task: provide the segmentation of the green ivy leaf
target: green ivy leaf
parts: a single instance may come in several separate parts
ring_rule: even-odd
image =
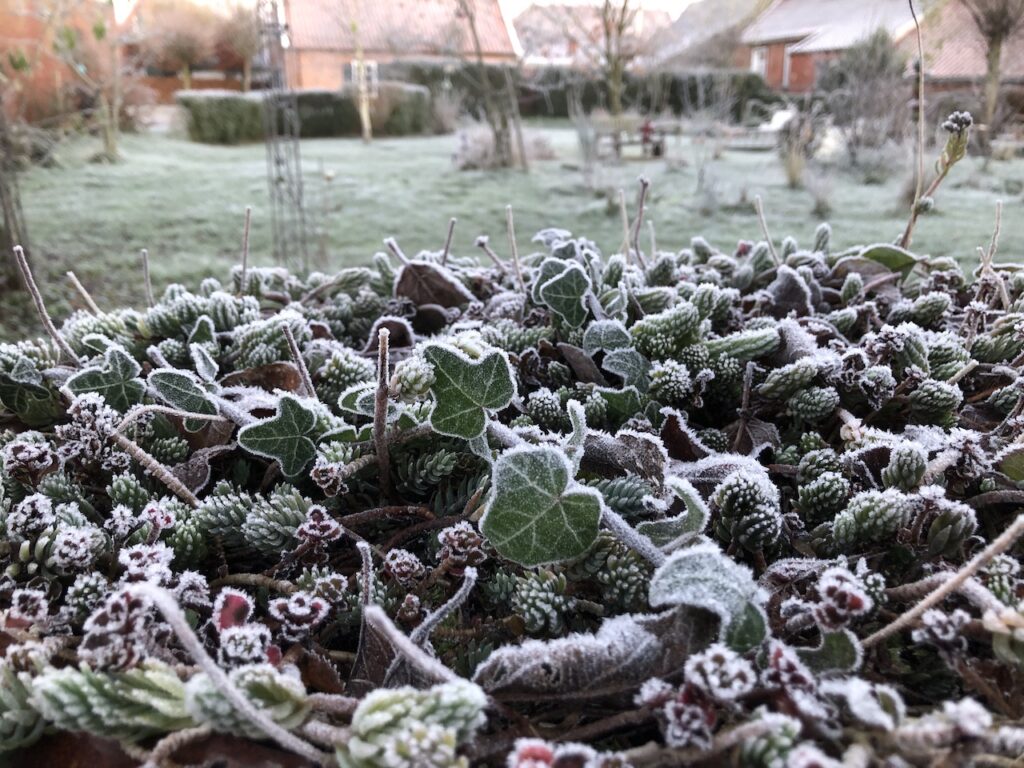
[[[905,275],[922,259],[908,251],[895,245],[882,243],[867,246],[860,252],[859,257],[869,260],[882,265],[893,271],[901,272]]]
[[[188,344],[217,344],[215,326],[213,320],[207,315],[201,315],[196,321],[194,326],[187,340]]]
[[[209,394],[191,372],[174,369],[158,369],[150,374],[148,382],[157,397],[173,408],[191,413],[214,415],[218,414],[218,409]],[[191,431],[196,431],[207,423],[196,419],[185,419],[185,427]]]
[[[650,383],[649,374],[651,367],[650,361],[636,350],[631,348],[613,350],[606,355],[603,362],[603,369],[620,377],[626,386],[635,386],[639,392],[647,392]]]
[[[644,410],[644,405],[640,394],[635,386],[627,386],[622,389],[618,389],[602,387],[596,387],[594,391],[605,400],[608,406],[607,420],[616,429],[638,413]]]
[[[573,328],[577,328],[585,322],[589,314],[584,298],[591,287],[591,283],[583,268],[573,261],[562,273],[546,282],[539,289],[540,298],[547,306]]]
[[[534,303],[539,304],[543,303],[540,293],[541,287],[567,269],[567,264],[563,260],[549,257],[543,261],[537,272],[537,274],[531,289],[531,297]]]
[[[710,516],[710,512],[707,505],[689,481],[675,476],[666,477],[665,484],[684,505],[684,509],[679,515],[660,520],[640,522],[637,526],[637,530],[649,538],[658,546],[663,546],[687,534],[700,534],[706,526]]]
[[[720,616],[722,637],[727,636],[728,630],[747,610],[748,603],[759,603],[759,590],[749,569],[728,557],[713,543],[703,543],[673,553],[653,575],[649,589],[649,601],[652,607],[660,607],[684,605],[708,610]]]
[[[200,378],[209,383],[214,382],[217,376],[219,368],[218,364],[203,344],[190,344],[189,349],[193,364]]]
[[[997,456],[996,468],[1012,480],[1016,482],[1024,481],[1024,446],[1018,445],[1011,445]]]
[[[311,436],[315,433],[316,421],[315,413],[294,396],[285,394],[280,399],[276,416],[242,427],[238,435],[238,444],[251,453],[278,461],[286,478],[294,478],[315,458],[316,448]]]
[[[627,328],[620,320],[600,320],[592,323],[586,329],[583,339],[583,348],[589,355],[593,355],[599,351],[610,352],[615,350],[628,348],[633,345],[633,340]]]
[[[766,614],[760,606],[753,602],[748,602],[742,610],[734,616],[725,628],[723,640],[730,648],[738,653],[745,653],[761,645],[768,638],[768,623]]]
[[[851,672],[859,668],[862,660],[862,650],[859,640],[848,629],[839,631],[823,633],[820,645],[813,649],[798,649],[798,655],[814,672],[821,673],[830,671]]]
[[[460,351],[447,346],[431,345],[425,349],[424,356],[434,368],[435,380],[431,387],[436,403],[430,415],[431,427],[440,434],[470,439],[482,435],[486,427],[487,411],[499,410],[508,406],[516,392],[511,367],[505,354],[499,351],[490,352],[478,361],[474,361]]]
[[[70,377],[67,382],[68,389],[76,395],[92,392],[100,394],[109,406],[122,413],[132,406],[141,402],[145,393],[145,385],[138,375],[141,370],[140,364],[120,346],[111,346],[105,352],[103,365],[84,369]]]
[[[492,475],[493,497],[481,522],[481,530],[500,555],[526,567],[572,559],[586,552],[596,539],[601,515],[601,496],[596,490],[579,486],[572,478],[572,467],[567,457],[556,448],[527,446],[506,451],[495,463]]]
[[[23,356],[18,358],[9,373],[0,372],[0,402],[8,410],[12,412],[27,426],[36,427],[50,424],[60,417],[62,410],[59,399],[54,391],[46,385],[43,377],[29,358]]]

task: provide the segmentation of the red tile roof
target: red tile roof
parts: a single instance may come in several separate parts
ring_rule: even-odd
[[[417,56],[472,56],[475,52],[468,22],[460,12],[458,0],[286,0],[285,4],[291,47],[298,49],[354,52],[357,38],[367,53],[386,52],[413,58]],[[518,42],[503,13],[499,0],[467,0],[475,13],[477,30],[484,56],[517,56]]]

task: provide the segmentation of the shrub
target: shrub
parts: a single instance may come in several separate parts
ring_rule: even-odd
[[[203,90],[199,91],[179,91],[176,95],[176,102],[186,111],[187,129],[190,139],[197,142],[230,145],[263,140],[264,135],[262,95],[257,93],[245,94],[233,91]]]

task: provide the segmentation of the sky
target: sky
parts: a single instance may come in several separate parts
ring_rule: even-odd
[[[513,18],[535,2],[539,4],[581,4],[600,5],[604,0],[502,0],[505,9]],[[654,10],[663,10],[669,13],[674,19],[689,5],[696,0],[639,0],[643,8],[648,8]]]

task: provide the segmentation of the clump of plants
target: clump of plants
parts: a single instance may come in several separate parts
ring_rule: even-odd
[[[993,263],[995,241],[972,275],[950,258],[930,258],[887,243],[839,250],[823,224],[809,241],[760,239],[721,249],[699,236],[679,251],[641,250],[642,202],[629,245],[612,255],[564,229],[544,229],[520,255],[510,217],[507,248],[481,240],[486,264],[441,250],[406,256],[395,242],[369,266],[306,276],[242,264],[226,283],[210,278],[193,290],[174,284],[143,309],[79,311],[44,338],[0,346],[2,585],[0,748],[29,765],[39,744],[75,733],[118,741],[128,761],[165,766],[230,743],[230,757],[243,762],[373,768],[717,765],[780,766],[995,764],[1024,752],[1024,596],[1018,539],[1024,527],[1024,271]]]

